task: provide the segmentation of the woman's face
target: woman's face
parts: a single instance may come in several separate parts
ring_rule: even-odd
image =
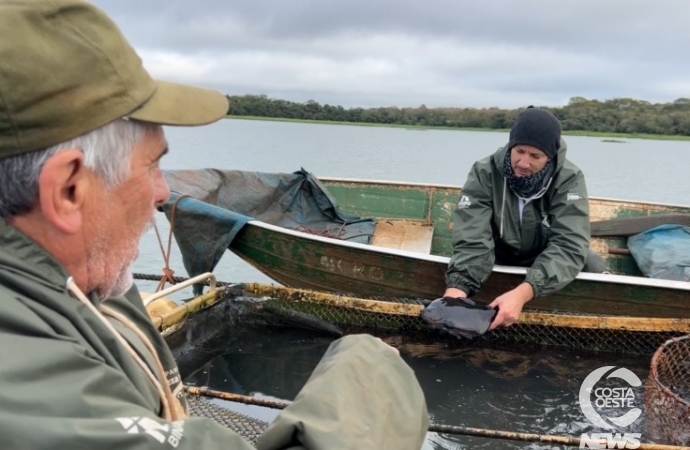
[[[520,144],[515,146],[511,149],[511,165],[513,172],[516,177],[526,177],[531,176],[541,171],[549,161],[549,157],[544,152],[538,148],[530,145],[524,145]]]

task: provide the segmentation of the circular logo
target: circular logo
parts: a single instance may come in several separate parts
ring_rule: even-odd
[[[579,393],[579,401],[581,409],[588,420],[596,426],[606,429],[616,428],[611,423],[620,427],[625,427],[636,421],[642,413],[641,409],[632,407],[635,397],[631,387],[595,387],[606,373],[616,366],[604,366],[593,371],[586,377],[581,386]],[[609,374],[606,378],[619,378],[625,381],[629,386],[636,387],[641,385],[640,379],[627,368],[619,368]],[[606,414],[606,419],[594,409],[594,405],[601,409],[614,410],[628,410],[625,414],[612,417]],[[593,393],[595,398],[593,406],[591,397]]]

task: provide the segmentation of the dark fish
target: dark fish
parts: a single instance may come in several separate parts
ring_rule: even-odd
[[[491,324],[497,313],[497,310],[483,305],[478,305],[470,299],[448,298],[440,298],[431,302],[424,310],[421,315],[422,320],[426,322],[432,329],[437,329],[459,338],[474,338],[487,332]]]

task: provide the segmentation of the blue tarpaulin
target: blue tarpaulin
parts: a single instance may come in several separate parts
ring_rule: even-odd
[[[679,225],[661,225],[628,238],[628,248],[644,275],[654,278],[683,281],[690,281],[690,227]]]

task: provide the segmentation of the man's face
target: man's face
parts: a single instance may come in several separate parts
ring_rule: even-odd
[[[131,161],[131,173],[128,179],[118,186],[107,191],[99,181],[92,197],[91,213],[87,221],[85,239],[89,241],[87,246],[89,253],[87,259],[90,290],[95,290],[101,299],[121,295],[127,291],[133,282],[131,268],[137,258],[140,239],[152,224],[156,206],[162,204],[168,199],[170,192],[159,166],[160,160],[167,151],[167,143],[161,128],[147,133],[134,149]]]
[[[549,161],[548,156],[541,150],[536,147],[528,145],[515,145],[511,151],[511,165],[513,172],[516,177],[525,177],[534,175],[543,169]]]

